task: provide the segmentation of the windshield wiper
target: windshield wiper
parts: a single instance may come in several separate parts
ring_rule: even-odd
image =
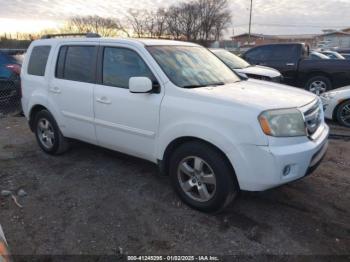
[[[225,83],[223,82],[215,82],[217,83],[212,83],[204,85],[187,85],[182,87],[185,88],[196,88],[205,87],[214,86],[218,86],[225,85]]]

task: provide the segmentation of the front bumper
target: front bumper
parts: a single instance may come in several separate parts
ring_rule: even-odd
[[[232,162],[235,169],[237,178],[241,189],[249,191],[263,191],[301,178],[315,170],[327,151],[328,141],[329,127],[324,123],[322,127],[324,129],[316,140],[312,140],[306,139],[302,142],[290,144],[284,144],[277,146],[267,146],[245,145],[241,145],[239,149],[239,153],[232,153],[229,157]]]
[[[336,106],[337,106],[337,102],[336,99],[331,98],[322,96],[320,96],[322,102],[324,113],[325,118],[328,119],[332,120],[333,118],[333,111]]]

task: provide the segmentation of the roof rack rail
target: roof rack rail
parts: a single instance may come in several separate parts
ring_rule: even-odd
[[[40,38],[43,39],[49,39],[57,37],[75,36],[84,36],[88,38],[97,38],[101,37],[100,35],[96,33],[92,33],[88,32],[89,33],[71,33],[55,34],[50,34],[44,35]]]

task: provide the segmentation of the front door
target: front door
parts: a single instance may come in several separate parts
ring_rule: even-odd
[[[99,84],[95,86],[94,93],[94,104],[96,132],[98,143],[102,146],[122,152],[151,160],[155,160],[156,150],[155,142],[159,123],[159,113],[161,101],[164,93],[159,87],[158,81],[141,55],[135,50],[127,48],[112,46],[101,47],[99,63],[100,73]],[[131,93],[129,90],[129,81],[130,77],[138,77],[141,76],[149,77],[155,85],[158,85],[158,89],[151,93]]]

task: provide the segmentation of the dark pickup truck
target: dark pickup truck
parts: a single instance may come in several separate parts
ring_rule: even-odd
[[[274,44],[258,46],[247,51],[242,57],[250,63],[256,65],[261,65],[274,68],[281,72],[284,78],[284,83],[290,85],[304,88],[318,95],[326,91],[343,86],[350,85],[350,61],[337,59],[314,60],[309,58],[309,48],[307,45],[299,43],[287,43],[285,44]]]

